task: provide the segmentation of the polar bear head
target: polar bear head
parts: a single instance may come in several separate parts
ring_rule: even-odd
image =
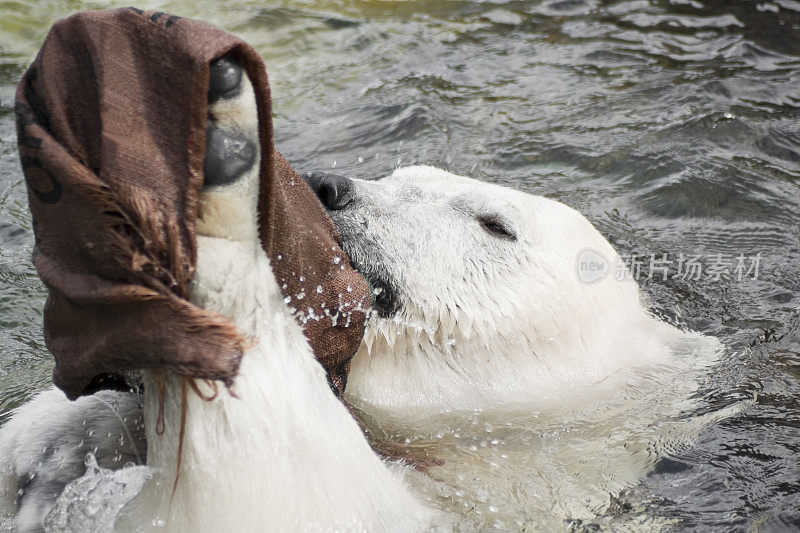
[[[365,339],[352,364],[347,391],[349,399],[360,408],[416,418],[441,411],[484,408],[524,399],[556,396],[576,386],[597,382],[624,368],[653,364],[666,358],[681,332],[651,317],[642,306],[638,288],[609,242],[578,212],[559,202],[460,176],[427,165],[402,168],[382,180],[364,181],[321,175],[309,180],[341,233],[345,250],[374,288],[376,310],[367,327]],[[582,258],[589,258],[595,271],[583,272]]]

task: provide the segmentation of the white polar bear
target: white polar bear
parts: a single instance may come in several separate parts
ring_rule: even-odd
[[[354,358],[346,391],[379,446],[400,439],[430,458],[446,461],[428,469],[429,477],[415,476],[418,488],[452,510],[481,509],[491,518],[498,500],[511,504],[502,520],[494,519],[502,528],[540,524],[546,508],[556,527],[563,518],[594,516],[608,507],[608,495],[635,482],[654,458],[652,453],[635,454],[672,431],[652,423],[680,408],[695,381],[671,376],[646,396],[649,404],[638,401],[609,415],[595,404],[573,401],[576,396],[593,399],[635,382],[664,380],[664,368],[676,365],[676,354],[717,350],[715,342],[658,321],[644,309],[636,282],[615,276],[626,271],[614,249],[581,214],[558,202],[455,175],[429,166],[401,168],[383,180],[363,181],[321,174],[306,177],[336,224],[353,263],[372,282],[376,311],[369,321],[364,342]],[[237,257],[241,254],[205,252],[219,246],[236,247],[220,240],[202,238],[196,286],[214,288],[199,300],[214,308],[224,303],[216,298],[225,293],[226,267],[213,258]],[[536,440],[542,431],[558,432],[566,419],[587,438],[574,443],[561,439],[544,454]],[[580,261],[585,255],[607,263],[599,279],[582,277]],[[224,412],[198,400],[190,407],[208,422]],[[272,379],[289,371],[288,367],[253,385],[273,392],[279,385]],[[607,433],[587,426],[587,418],[603,427],[628,428],[611,439]],[[203,425],[192,423],[189,442],[202,443]],[[588,459],[594,469],[570,468]],[[271,393],[261,400],[265,407],[277,398]],[[493,523],[478,520],[471,525],[482,528]],[[99,423],[98,432],[109,430],[110,423]],[[249,331],[252,316],[240,325]],[[481,496],[490,490],[496,499]],[[268,355],[263,361],[279,362]]]
[[[374,288],[377,313],[369,319],[364,341],[351,364],[346,393],[377,447],[436,461],[427,474],[438,483],[424,489],[479,529],[528,527],[552,519],[551,527],[563,528],[563,519],[595,517],[607,511],[619,492],[637,483],[659,457],[661,449],[686,439],[698,427],[695,419],[679,428],[670,418],[690,406],[699,371],[714,361],[721,345],[714,339],[683,331],[652,316],[645,307],[637,284],[610,243],[578,212],[559,202],[460,176],[427,165],[402,168],[380,181],[365,181],[318,173],[307,178],[341,233],[345,251]]]
[[[615,275],[628,273],[612,246],[581,214],[559,202],[463,177],[428,166],[405,167],[378,181],[349,180],[331,175],[327,180],[347,192],[347,205],[334,205],[321,196],[343,238],[345,251],[376,289],[379,315],[370,319],[365,340],[353,361],[346,390],[350,399],[395,418],[411,420],[448,410],[485,409],[550,397],[605,379],[619,370],[668,362],[673,351],[692,337],[653,317],[642,305],[638,285],[628,276]],[[587,256],[606,263],[605,275],[590,281],[579,270],[579,258]]]
[[[70,403],[60,391],[45,391],[20,408],[0,433],[0,514],[14,515],[17,532],[40,531],[46,526],[58,531],[108,531],[123,520],[122,530],[217,531],[416,531],[444,518],[417,499],[404,482],[404,467],[384,464],[372,449],[345,406],[332,393],[322,366],[317,362],[299,324],[291,317],[258,236],[257,205],[259,182],[258,118],[253,87],[238,65],[224,57],[211,64],[212,88],[222,86],[226,92],[209,99],[207,144],[219,141],[221,150],[208,150],[197,223],[197,266],[189,291],[192,303],[227,317],[250,342],[234,382],[235,396],[225,389],[215,395],[202,381],[194,383],[207,397],[192,393],[188,382],[176,375],[144,371],[143,406],[133,393],[104,392]],[[123,466],[122,452],[142,456],[142,430],[147,435],[146,468],[121,469],[119,478],[92,465],[84,478],[83,454],[92,451],[104,466]],[[227,163],[240,152],[242,143],[249,143],[256,154],[244,165]],[[144,485],[134,501],[118,501],[117,488]],[[54,507],[60,493],[70,498]],[[125,499],[137,495],[126,491]]]
[[[558,202],[455,175],[429,166],[401,168],[385,179],[370,182],[320,174],[306,177],[336,224],[353,263],[372,282],[376,311],[368,323],[365,340],[353,360],[346,393],[361,415],[377,446],[406,441],[421,455],[445,462],[428,470],[429,477],[415,476],[418,488],[450,510],[483,509],[490,518],[498,498],[508,504],[502,527],[526,526],[532,519],[541,525],[545,508],[555,527],[565,518],[594,516],[608,507],[609,494],[635,483],[655,457],[652,453],[634,454],[672,431],[653,423],[681,407],[695,381],[670,377],[646,398],[610,415],[594,404],[574,400],[612,393],[640,378],[662,381],[662,369],[677,364],[675,354],[717,350],[714,341],[684,332],[653,317],[644,309],[636,282],[616,276],[627,271],[614,250],[581,214]],[[204,258],[239,257],[233,253],[202,253],[226,242],[202,238],[199,271],[197,286],[223,283],[228,276]],[[587,437],[579,441],[558,440],[559,453],[542,453],[533,434],[557,429],[568,419]],[[582,276],[579,261],[588,254],[592,260],[606,263],[599,280]],[[614,438],[586,426],[585,416],[602,427],[629,427]],[[97,432],[120,431],[119,425],[98,422]],[[272,391],[278,386],[271,379],[253,384]],[[198,431],[188,441],[201,443],[202,425],[192,424]],[[199,413],[211,408],[198,400],[191,407]],[[595,469],[573,468],[587,458]],[[215,298],[226,291],[221,286],[208,293]],[[19,414],[43,407],[35,402]],[[482,528],[493,523],[479,520],[472,525]],[[260,401],[275,402],[274,393]],[[28,447],[41,447],[44,437]],[[480,496],[490,490],[495,500]],[[126,416],[135,418],[136,407]]]

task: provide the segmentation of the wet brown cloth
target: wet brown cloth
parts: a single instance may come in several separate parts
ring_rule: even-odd
[[[136,369],[161,369],[192,378],[217,379],[231,385],[247,342],[226,319],[189,303],[187,289],[196,265],[195,224],[205,156],[209,61],[230,52],[243,66],[256,87],[262,156],[259,210],[261,240],[286,296],[306,292],[298,315],[309,317],[305,331],[318,358],[334,377],[341,377],[363,334],[365,312],[352,310],[369,301],[367,283],[351,268],[332,223],[306,184],[274,149],[270,94],[264,64],[252,48],[241,40],[208,24],[171,15],[128,9],[81,12],[55,24],[17,89],[16,110],[20,157],[27,183],[36,241],[32,259],[49,292],[44,314],[44,338],[55,359],[54,381],[71,399],[86,393],[90,384],[106,375]]]

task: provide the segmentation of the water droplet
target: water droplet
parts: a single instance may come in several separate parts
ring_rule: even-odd
[[[304,276],[300,276],[299,280],[300,282],[304,282],[305,281],[305,277]]]
[[[341,261],[341,258],[339,256],[335,256],[333,259],[333,263],[338,265]]]
[[[359,156],[358,158],[358,162],[361,163],[363,163],[364,159],[363,156]]]
[[[300,300],[304,299],[305,295],[305,292],[301,292],[297,294],[297,299]]]
[[[281,254],[278,254],[277,256],[277,260],[280,261],[282,261],[283,258]]]
[[[353,290],[352,286],[348,285],[346,288],[347,293],[348,292],[352,292]]]
[[[286,296],[283,300],[284,303],[286,304],[290,303],[292,299],[291,296]]]
[[[319,295],[320,294],[323,292],[323,287],[320,285],[318,285],[316,289],[316,291]]]

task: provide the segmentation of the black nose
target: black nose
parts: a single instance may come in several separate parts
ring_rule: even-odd
[[[208,101],[212,103],[220,99],[229,99],[238,96],[241,91],[242,69],[229,55],[225,55],[210,62]]]
[[[351,179],[341,176],[320,172],[304,173],[303,178],[322,203],[325,208],[329,210],[339,210],[344,208],[353,200],[354,194],[354,185]]]
[[[228,185],[239,179],[242,175],[253,167],[257,153],[256,145],[248,139],[233,132],[226,132],[219,128],[209,121],[206,132],[206,157],[204,163],[204,186],[221,185]]]

